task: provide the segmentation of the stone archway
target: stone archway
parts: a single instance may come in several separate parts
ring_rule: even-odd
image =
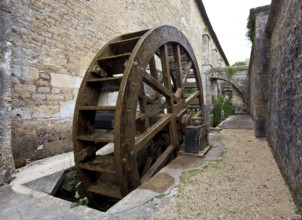
[[[214,69],[212,71],[209,76],[209,79],[211,82],[215,80],[222,80],[231,84],[238,92],[242,97],[245,103],[248,103],[249,98],[248,95],[248,68],[249,67],[246,66],[242,67],[234,67],[232,68],[234,73],[231,75],[227,73],[228,68]]]
[[[205,74],[206,80],[205,88],[207,111],[208,117],[213,106],[212,101],[212,97],[215,93],[215,90],[212,88],[215,87],[215,82],[222,80],[222,81],[226,82],[232,86],[232,91],[236,93],[237,100],[243,104],[241,105],[235,105],[235,111],[238,110],[237,113],[241,113],[246,111],[249,112],[249,101],[250,101],[248,89],[249,87],[248,70],[248,66],[242,66],[238,67],[215,68],[214,68]],[[217,95],[222,93],[219,91],[219,87],[217,87]],[[236,103],[236,101],[232,100]]]

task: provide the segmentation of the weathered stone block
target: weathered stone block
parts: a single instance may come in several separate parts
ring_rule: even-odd
[[[18,77],[20,80],[28,82],[32,82],[38,79],[39,78],[39,74],[37,69],[35,68],[25,68],[19,65],[16,65],[12,67],[12,74]]]
[[[47,80],[50,80],[50,75],[48,73],[40,72],[39,74],[40,78]]]
[[[74,95],[72,94],[67,94],[63,97],[65,97],[65,101],[72,100],[74,99]]]
[[[75,101],[69,101],[65,102],[60,102],[60,117],[65,118],[71,118],[73,116],[75,105]]]
[[[31,109],[33,108],[17,108],[12,110],[12,115],[15,120],[28,120],[32,119],[31,116]]]
[[[36,123],[28,121],[27,123],[14,123],[12,133],[12,147],[14,158],[21,158],[19,157],[30,159],[40,159],[49,156],[61,153],[70,151],[72,150],[71,141],[71,126],[70,122],[62,120],[58,122],[53,122],[49,120],[40,120],[39,126],[36,125]],[[27,140],[25,144],[24,140]]]
[[[51,85],[55,87],[70,88],[79,88],[82,80],[82,78],[74,76],[72,76],[61,74],[51,73]]]
[[[51,95],[47,95],[47,100],[51,100],[49,101],[54,100],[64,100],[64,95],[56,94],[49,94]]]
[[[59,107],[57,106],[49,106],[46,105],[42,106],[34,107],[33,110],[32,118],[35,119],[50,118],[54,118],[59,116]]]
[[[36,85],[42,87],[46,87],[50,86],[50,84],[49,80],[41,79],[41,78],[36,81]]]
[[[36,87],[35,85],[27,84],[19,84],[15,90],[15,92],[19,93],[17,94],[22,94],[26,93],[33,94],[31,93],[36,92]]]
[[[45,94],[33,94],[32,97],[33,101],[44,100],[46,100],[47,99],[47,95]]]
[[[34,80],[38,79],[39,75],[38,69],[34,68],[31,68],[23,74],[24,79],[28,81]]]
[[[52,94],[56,94],[61,93],[61,90],[58,88],[52,88],[51,90]]]
[[[37,92],[42,93],[50,93],[51,89],[50,87],[38,87]]]

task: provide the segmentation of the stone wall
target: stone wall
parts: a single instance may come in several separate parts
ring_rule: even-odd
[[[14,170],[14,165],[12,157],[11,142],[11,119],[10,115],[11,109],[11,83],[10,76],[11,72],[10,68],[11,56],[11,44],[10,40],[11,36],[11,14],[9,1],[0,1],[0,29],[2,33],[0,36],[0,185],[7,182],[11,181],[11,175]]]
[[[72,150],[71,137],[71,126],[74,106],[79,86],[86,69],[96,53],[103,46],[111,39],[120,34],[146,29],[165,24],[176,26],[187,36],[193,47],[202,72],[202,34],[209,35],[210,52],[209,63],[215,66],[225,66],[227,61],[215,36],[216,41],[213,41],[213,30],[206,27],[200,8],[203,3],[199,0],[172,0],[168,1],[122,0],[111,1],[95,0],[58,1],[50,0],[25,0],[23,1],[13,1],[11,8],[12,12],[12,60],[11,64],[12,100],[12,150],[15,158],[23,158],[36,159]],[[215,50],[215,56],[210,54]]]
[[[302,212],[302,36],[302,1],[297,0],[287,1],[274,0],[272,4],[272,9],[269,20],[268,31],[271,37],[270,42],[270,66],[269,70],[270,76],[269,108],[268,117],[269,120],[267,137],[276,159],[285,178]]]
[[[261,29],[262,36],[266,36],[267,40],[260,41],[259,45],[267,49],[266,51],[253,51],[251,58],[257,61],[260,68],[264,67],[261,74],[259,68],[252,68],[250,73],[253,77],[257,77],[261,81],[266,81],[268,85],[268,90],[265,95],[268,97],[266,105],[261,105],[261,112],[266,112],[267,116],[266,127],[266,135],[273,154],[299,208],[302,212],[302,71],[302,1],[296,0],[289,1],[281,0],[273,0],[269,14],[266,27]],[[262,86],[259,84],[254,86],[254,90],[261,90]],[[258,15],[261,20],[261,13],[256,16],[256,22]],[[254,113],[257,106],[252,107]],[[256,39],[257,37],[257,25],[256,27]],[[254,44],[258,44],[257,40]],[[253,90],[251,95],[253,96]]]
[[[251,9],[249,20],[253,23],[255,36],[254,35],[252,50],[252,54],[256,54],[250,59],[249,72],[250,73],[249,80],[249,89],[250,93],[248,105],[250,106],[250,113],[254,121],[255,127],[255,133],[256,137],[266,137],[267,107],[267,98],[268,100],[267,91],[269,78],[268,71],[268,53],[269,43],[267,34],[265,30],[267,22],[269,10],[269,6],[266,6],[255,9]]]

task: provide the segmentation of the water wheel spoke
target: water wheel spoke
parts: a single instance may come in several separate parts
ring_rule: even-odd
[[[171,118],[171,123],[169,125],[169,129],[170,143],[174,145],[174,146],[178,146],[179,142],[178,131],[177,133],[178,128],[177,127],[176,118],[174,117]]]
[[[146,171],[150,170],[150,168],[154,162],[155,158],[152,156],[148,156],[148,158],[145,165],[142,175],[143,176],[148,172]]]
[[[168,49],[168,45],[166,44],[160,48],[160,55],[162,66],[163,76],[163,80],[165,85],[169,91],[172,91],[171,80],[170,71],[170,67]],[[173,108],[174,104],[173,97],[166,97],[168,106],[167,105],[168,111],[169,112],[173,112]]]
[[[146,98],[146,102],[149,104],[151,104],[155,102],[158,96],[157,97],[157,92],[156,95],[153,89],[151,92],[151,95],[149,96],[144,97]]]
[[[183,80],[182,82],[183,77],[182,64],[180,52],[180,46],[178,44],[174,44],[173,46],[175,61],[175,67],[177,82],[177,88],[182,88],[183,86]]]
[[[158,71],[156,65],[156,63],[154,55],[153,55],[151,59],[150,60],[149,65],[151,76],[152,76],[156,79],[158,79]]]
[[[198,111],[194,114],[193,118],[202,116],[202,111],[200,110]]]
[[[148,130],[136,138],[135,143],[134,150],[135,154],[136,154],[146,148],[147,143],[157,134],[166,126],[171,122],[172,115],[171,114],[167,114],[167,115],[162,116],[158,121],[147,129]]]
[[[171,84],[170,69],[170,65],[168,57],[168,45],[166,44],[160,48],[160,55],[162,67],[163,75],[163,80],[166,87],[170,92],[172,89]]]
[[[143,79],[145,83],[160,94],[166,97],[169,97],[169,99],[172,95],[171,91],[161,84],[161,82],[156,79],[146,72],[143,72],[142,75],[144,79]]]
[[[184,89],[182,88],[177,88],[177,89],[174,95],[174,101],[179,102],[183,96],[183,93]]]
[[[148,112],[148,108],[146,95],[145,92],[144,86],[142,83],[141,88],[141,94],[139,96],[139,104],[141,113],[146,113]],[[149,117],[145,117],[144,122],[143,130],[145,130],[150,126],[150,122]]]
[[[175,150],[175,146],[173,145],[169,145],[156,161],[146,173],[142,178],[142,181],[145,181],[149,179],[164,166],[167,161],[168,161],[169,157],[173,152]]]
[[[174,44],[173,47],[174,52],[175,66],[176,75],[177,83],[177,87],[176,91],[174,95],[174,101],[177,102],[181,101],[182,100],[184,88],[183,87],[184,83],[183,82],[184,75],[183,74],[182,65],[181,54],[180,47],[178,44]]]
[[[183,71],[184,75],[183,76],[183,86],[185,84],[190,73],[190,71],[192,67],[192,61],[189,61],[185,66],[184,70]]]
[[[160,146],[159,144],[159,140],[155,141],[154,143],[154,141],[151,143],[149,148],[148,149],[148,158],[144,167],[144,169],[141,176],[144,176],[148,170],[149,170],[152,165],[156,160],[158,152]]]
[[[157,69],[156,64],[156,63],[155,59],[154,54],[150,60],[149,64],[150,72],[151,76],[157,80],[161,85],[162,83],[162,76],[161,72]],[[159,95],[156,90],[153,89],[151,92],[150,96],[147,97],[149,98],[148,101],[149,103],[153,103],[157,98],[158,100]]]
[[[188,105],[195,101],[197,97],[201,96],[200,95],[200,91],[195,91],[195,92],[190,95],[190,96],[185,99],[186,106],[187,105]]]
[[[135,120],[139,122],[145,120],[147,116],[147,114],[143,113],[137,113],[136,116]]]

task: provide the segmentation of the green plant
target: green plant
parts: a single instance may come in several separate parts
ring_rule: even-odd
[[[301,215],[301,213],[299,209],[297,207],[295,210],[295,214],[300,215]],[[302,209],[301,208],[301,210],[302,210]]]
[[[229,208],[228,211],[229,213],[234,214],[236,213],[236,209],[234,208]]]
[[[299,186],[295,185],[294,184],[291,188],[291,192],[294,194],[299,194],[300,193],[300,189]]]
[[[66,177],[66,182],[65,180],[62,186],[62,191],[71,192],[75,190],[77,185],[78,185],[79,181],[76,176],[77,176],[76,171],[77,170],[71,170],[69,174]]]
[[[247,31],[246,35],[250,42],[253,43],[254,38],[255,34],[255,24],[253,20],[252,20],[250,16],[247,21]]]
[[[213,127],[216,127],[221,121],[221,113],[223,101],[223,98],[224,100],[223,96],[219,96],[216,102],[213,110],[212,111],[213,116],[212,121],[212,123],[211,123]]]
[[[227,78],[228,77],[232,77],[237,71],[233,68],[232,67],[228,67],[226,71]]]
[[[79,205],[88,206],[89,201],[88,198],[81,193],[81,182],[78,180],[76,170],[74,169],[70,170],[72,171],[67,172],[66,176],[60,189],[61,193],[66,196],[71,198],[70,199],[69,201],[72,201],[71,206],[70,204],[71,208],[72,208]]]
[[[226,175],[226,180],[229,182],[234,182],[236,179],[237,178],[233,175]]]
[[[192,182],[192,178],[201,172],[201,170],[199,169],[192,169],[194,170],[190,170],[185,172],[181,175],[181,182],[184,183],[190,183]]]
[[[208,33],[208,26],[206,24],[203,30],[205,33]]]
[[[232,67],[241,66],[245,66],[249,64],[249,59],[248,59],[244,61],[238,61],[233,64]]]
[[[188,95],[191,94],[192,94],[197,91],[197,88],[191,87],[193,88],[184,88],[184,93]]]
[[[223,105],[224,115],[225,113],[225,118],[229,117],[230,116],[235,114],[234,110],[233,109],[232,103],[231,102],[231,98],[227,99],[226,99]]]
[[[209,163],[206,167],[203,168],[211,170],[213,169],[218,170],[222,170],[229,166],[229,158],[225,155],[227,152],[227,148],[224,148],[224,153],[222,154],[224,154],[219,161],[215,162],[213,162]],[[228,173],[229,176],[231,176],[235,178],[235,175],[231,173]]]
[[[213,104],[214,103],[216,102],[216,99],[214,95],[212,95],[211,99]]]
[[[81,196],[78,191],[76,191],[74,196],[76,200],[76,201],[71,204],[71,206],[72,208],[77,206],[80,205],[84,206],[88,206],[89,201],[87,197],[86,196],[84,197]]]
[[[230,100],[231,100],[231,98],[225,99],[223,95],[219,96],[216,102],[213,110],[212,111],[213,116],[211,124],[214,128],[215,127],[221,122],[221,115],[222,109],[224,112],[224,117],[225,119],[230,116],[234,114],[234,112],[232,104]]]
[[[192,117],[196,114],[196,110],[192,108],[188,108],[187,111],[188,114]]]

